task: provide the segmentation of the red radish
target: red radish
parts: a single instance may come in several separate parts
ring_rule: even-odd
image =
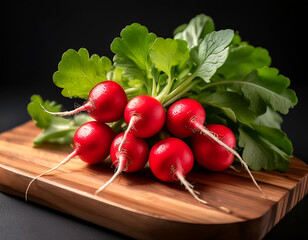
[[[228,151],[222,146],[216,142],[212,140],[207,136],[201,133],[197,133],[192,136],[191,146],[194,156],[197,162],[204,167],[210,170],[215,171],[223,171],[231,166],[234,160],[234,155]],[[236,139],[233,133],[230,129],[223,125],[217,124],[210,124],[212,125],[207,125],[207,129],[219,139],[231,148],[234,149],[236,143]]]
[[[54,167],[37,176],[29,183],[25,193],[25,199],[27,202],[27,195],[30,187],[33,182],[38,178],[56,169],[62,165],[66,163],[74,157],[79,156],[81,160],[89,164],[95,164],[100,162],[107,158],[109,154],[111,144],[114,137],[114,133],[112,129],[107,125],[103,123],[95,121],[91,121],[86,123],[79,127],[74,136],[73,141],[74,149],[64,160]]]
[[[100,188],[96,191],[96,195],[101,191],[107,187],[121,172],[136,172],[142,169],[145,165],[148,159],[149,148],[145,140],[140,138],[135,137],[132,133],[127,133],[126,139],[124,143],[120,146],[125,133],[124,132],[117,135],[113,141],[111,145],[110,152],[110,156],[113,163],[117,169],[115,173],[112,178],[108,181]]]
[[[199,125],[203,126],[206,118],[206,114],[204,109],[202,105],[197,101],[192,99],[182,99],[172,104],[169,108],[167,112],[166,123],[167,129],[174,135],[181,138],[191,137],[198,129],[199,131]],[[197,127],[196,124],[197,123],[199,124]]]
[[[82,111],[87,111],[92,118],[98,121],[105,123],[113,122],[118,120],[122,118],[123,116],[124,109],[127,103],[127,97],[125,92],[123,88],[117,83],[113,81],[105,81],[98,84],[90,91],[88,99],[86,103],[75,110],[63,112],[50,112],[46,110],[45,111],[51,114],[61,116],[65,116],[72,115],[78,113]]]
[[[194,164],[194,159],[193,154],[191,150],[187,144],[183,141],[177,138],[170,137],[159,141],[152,147],[150,152],[149,159],[149,164],[152,171],[155,176],[162,181],[167,182],[174,182],[179,178],[178,175],[184,176],[191,171]]]
[[[124,113],[124,118],[129,127],[127,131],[131,131],[135,136],[142,138],[148,138],[154,135],[160,131],[165,123],[166,113],[164,108],[160,102],[154,98],[150,96],[146,95],[141,95],[133,98],[128,102],[125,108]]]
[[[196,199],[201,203],[209,205],[208,202],[201,199],[196,195],[199,193],[194,190],[192,185],[185,179],[185,175],[189,173],[193,167],[194,163],[194,159],[193,154],[191,150],[187,144],[183,141],[177,138],[170,137],[162,140],[158,142],[151,148],[149,156],[149,162],[150,168],[153,173],[156,177],[162,181],[167,182],[174,182],[179,180],[192,195]],[[219,209],[229,212],[229,210],[223,207],[219,207]]]
[[[237,157],[243,165],[250,176],[253,182],[262,193],[264,194],[262,190],[259,186],[255,180],[248,167],[241,157],[234,149],[230,147],[218,138],[207,129],[204,125],[206,115],[203,107],[198,101],[191,99],[182,99],[176,102],[171,105],[167,112],[166,125],[168,130],[175,136],[183,138],[191,136],[197,132],[201,132],[212,140],[216,142]]]

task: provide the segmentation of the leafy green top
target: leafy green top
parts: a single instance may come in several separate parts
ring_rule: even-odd
[[[62,144],[68,144],[72,143],[73,136],[78,127],[87,122],[93,119],[86,114],[80,114],[75,116],[72,120],[63,118],[56,116],[51,115],[45,112],[41,106],[41,105],[47,110],[53,112],[57,112],[61,110],[62,106],[54,101],[48,101],[50,100],[43,101],[42,97],[38,95],[33,95],[31,98],[31,102],[29,103],[27,108],[29,113],[32,117],[36,124],[36,126],[44,130],[34,141],[34,145],[38,145],[46,141]]]
[[[111,67],[111,61],[106,57],[101,58],[95,54],[89,58],[89,53],[85,48],[81,48],[77,53],[74,49],[70,49],[64,53],[58,67],[58,71],[54,73],[53,78],[54,82],[58,87],[63,88],[62,95],[66,97],[77,97],[87,99],[89,93],[92,88],[99,83],[103,81],[107,80],[106,75]]]
[[[201,14],[193,18],[189,23],[179,26],[174,32],[174,38],[163,38],[149,32],[146,27],[136,23],[126,26],[121,32],[119,37],[115,38],[111,45],[111,50],[114,54],[113,63],[106,57],[100,57],[95,54],[90,57],[88,51],[82,48],[77,51],[70,49],[64,53],[57,72],[53,76],[54,83],[63,89],[62,94],[67,97],[77,97],[86,99],[90,91],[97,83],[107,80],[113,80],[121,84],[125,90],[129,99],[135,96],[143,94],[151,95],[160,101],[166,108],[175,101],[183,97],[196,99],[205,107],[207,114],[207,123],[219,123],[227,125],[232,129],[238,140],[238,146],[242,152],[243,158],[252,169],[285,170],[289,163],[289,158],[293,151],[292,144],[280,127],[282,120],[280,114],[287,114],[290,108],[294,107],[297,102],[297,98],[293,90],[289,89],[290,79],[280,74],[278,70],[270,66],[271,60],[267,50],[260,47],[255,47],[242,40],[238,33],[230,29],[215,31],[214,21],[208,16]],[[29,112],[36,121],[38,125],[46,129],[56,125],[58,120],[49,117],[32,109],[39,100],[45,107],[55,111],[59,109],[48,102],[43,102],[34,97],[29,105]]]

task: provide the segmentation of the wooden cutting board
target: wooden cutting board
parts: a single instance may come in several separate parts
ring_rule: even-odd
[[[228,170],[222,173],[215,173],[207,172],[197,167],[187,176],[188,180],[194,184],[196,190],[200,192],[200,197],[214,206],[207,206],[196,201],[179,183],[165,184],[155,179],[148,167],[138,173],[121,175],[98,196],[93,195],[95,191],[111,177],[114,171],[109,160],[94,166],[88,166],[77,157],[53,172],[38,179],[32,185],[29,192],[29,200],[51,208],[108,228],[138,239],[228,239],[260,239],[292,209],[308,193],[308,165],[296,158],[292,158],[290,167],[286,172],[264,171],[252,173],[268,198],[264,198],[253,184],[247,173]],[[0,135],[0,190],[6,193],[23,197],[27,186],[33,177],[56,165],[65,158],[72,148],[57,145],[47,144],[34,148],[32,142],[35,137],[41,132],[31,121]],[[215,208],[221,206],[228,208],[232,213],[227,213]]]

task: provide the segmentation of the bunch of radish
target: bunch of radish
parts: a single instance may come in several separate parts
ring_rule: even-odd
[[[203,106],[195,100],[185,98],[174,102],[167,110],[156,98],[146,95],[139,95],[128,101],[124,90],[118,83],[111,81],[104,81],[93,88],[89,95],[88,101],[82,106],[72,111],[60,113],[49,112],[59,116],[75,114],[80,111],[87,111],[94,120],[83,125],[76,131],[74,138],[74,149],[72,153],[55,167],[35,177],[29,184],[25,194],[26,199],[31,184],[38,178],[56,169],[76,156],[90,164],[95,164],[104,160],[109,155],[116,169],[112,178],[96,191],[96,196],[111,183],[121,172],[136,172],[144,168],[147,162],[154,176],[164,182],[180,181],[194,198],[202,203],[209,204],[198,197],[198,193],[184,177],[192,170],[195,160],[202,166],[213,171],[222,171],[230,167],[234,160],[234,155],[241,162],[257,187],[262,192],[246,164],[235,150],[236,140],[231,130],[225,126],[216,124],[204,126],[206,115]],[[116,136],[107,123],[118,121],[124,117],[127,126],[126,130]],[[157,141],[150,150],[147,139],[159,133],[165,125],[171,136]],[[191,147],[181,139],[191,137]],[[228,212],[227,208],[217,207]]]

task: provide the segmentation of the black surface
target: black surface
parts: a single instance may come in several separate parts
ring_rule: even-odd
[[[248,41],[255,46],[262,46],[268,50],[272,58],[272,66],[278,68],[282,74],[291,79],[291,88],[295,90],[299,99],[299,104],[284,118],[283,129],[292,141],[294,146],[294,155],[307,162],[308,156],[306,136],[308,132],[306,126],[307,92],[306,65],[305,48],[307,48],[305,7],[293,2],[270,1],[246,2],[197,1],[197,3],[190,1],[142,1],[138,2],[124,1],[84,1],[80,2],[72,1],[16,1],[5,3],[1,8],[2,37],[5,41],[0,52],[4,62],[1,67],[0,108],[0,133],[31,119],[27,113],[26,109],[30,96],[35,93],[41,94],[44,98],[58,101],[68,108],[72,107],[75,100],[66,99],[62,97],[60,91],[52,82],[52,74],[56,71],[63,52],[70,48],[77,49],[84,46],[91,53],[113,57],[109,48],[111,42],[125,26],[134,22],[138,22],[146,26],[151,31],[162,37],[171,37],[174,29],[179,25],[186,22],[196,14],[205,13],[213,18],[217,29],[231,28],[239,31],[243,39]],[[0,239],[127,239],[120,234],[31,203],[26,203],[21,199],[0,193]],[[305,225],[308,211],[308,200],[306,196],[264,239],[308,239],[308,232]]]

